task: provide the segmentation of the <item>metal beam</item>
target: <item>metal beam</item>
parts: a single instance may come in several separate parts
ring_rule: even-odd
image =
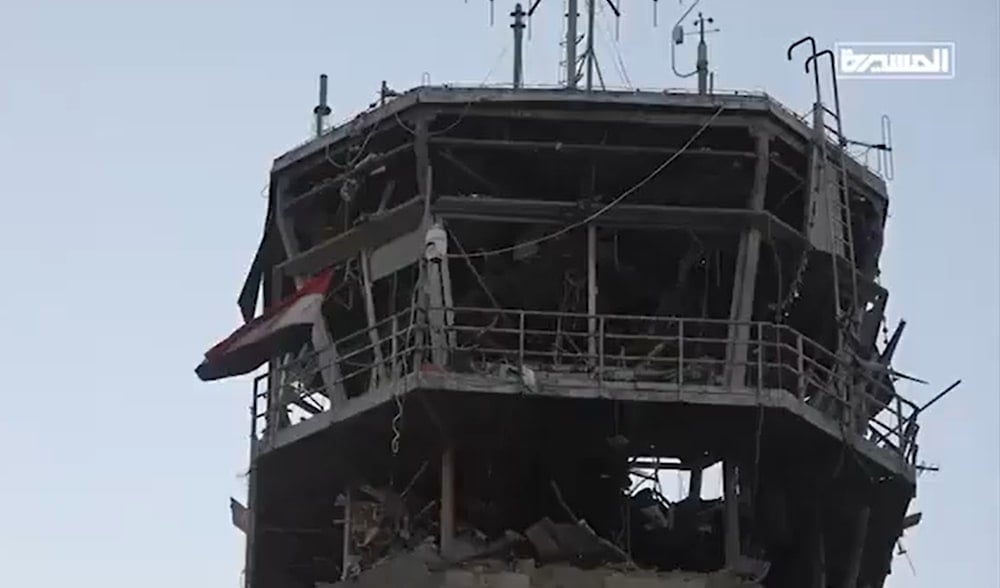
[[[606,211],[593,221],[597,225],[611,228],[660,230],[687,229],[717,232],[739,232],[752,225],[770,238],[805,243],[804,237],[793,228],[768,212],[742,209],[711,208],[664,205],[646,205],[620,204]],[[564,225],[584,218],[600,209],[598,204],[585,204],[578,202],[535,199],[512,199],[483,196],[440,196],[432,207],[434,214],[446,219],[527,224],[541,224]]]
[[[661,205],[642,205],[620,204],[606,211],[593,221],[598,226],[621,229],[644,230],[691,230],[709,232],[740,232],[751,226],[759,231],[763,240],[770,242],[785,242],[798,251],[811,247],[803,234],[771,213],[765,210],[692,207]],[[574,201],[535,199],[512,199],[487,196],[438,196],[432,206],[432,214],[447,220],[466,220],[520,224],[565,225],[578,221],[598,210],[598,205],[589,205]],[[888,295],[884,288],[859,274],[859,292],[869,291],[881,295]]]
[[[486,104],[478,107],[450,106],[440,106],[442,114],[457,115],[465,112],[467,116],[479,118],[495,118],[584,123],[665,126],[698,128],[713,118],[713,111],[682,113],[671,113],[660,110],[626,109],[558,109],[539,107],[526,107],[522,104],[508,106],[502,105]],[[738,128],[761,124],[762,113],[747,113],[733,114],[723,113],[712,121],[712,127]]]
[[[423,197],[416,197],[379,215],[375,215],[367,221],[355,227],[291,257],[277,267],[285,276],[301,276],[310,274],[358,255],[362,250],[381,246],[398,237],[414,230],[420,225],[424,210]]]
[[[285,202],[281,210],[291,210],[322,195],[327,194],[338,188],[347,179],[358,176],[381,166],[391,159],[408,152],[412,147],[414,143],[403,143],[383,153],[365,158],[350,170],[323,180],[313,187]]]
[[[451,137],[434,137],[430,139],[431,144],[462,148],[529,150],[547,150],[568,153],[616,153],[626,155],[631,155],[644,153],[668,155],[677,154],[683,150],[679,147],[569,143],[558,141],[543,141],[457,138]],[[754,153],[746,151],[713,149],[705,148],[703,149],[689,149],[683,152],[685,156],[723,156],[752,158]]]

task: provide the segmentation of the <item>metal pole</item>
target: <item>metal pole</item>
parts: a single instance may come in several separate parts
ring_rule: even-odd
[[[578,6],[578,0],[567,0],[567,17],[566,46],[566,87],[574,90],[577,86],[577,79],[576,68],[577,56],[576,52],[577,38]]]
[[[597,277],[596,226],[593,222],[587,225],[587,258],[588,286],[587,290],[588,296],[588,332],[589,336],[588,341],[588,360],[592,362],[596,355],[596,341],[595,337],[596,329],[597,299]]]
[[[698,76],[698,94],[707,94],[708,78],[708,62],[707,45],[705,41],[705,19],[699,12],[699,42],[697,52],[697,59],[696,68]]]
[[[332,113],[327,101],[328,79],[327,74],[321,74],[320,78],[319,101],[317,105],[314,109],[315,121],[315,135],[318,137],[323,133],[325,117]]]
[[[513,86],[516,90],[523,86],[523,32],[526,26],[524,21],[525,13],[521,3],[517,3],[511,15],[515,20],[511,26],[514,32],[514,57]]]
[[[593,91],[593,78],[595,62],[594,45],[595,11],[596,0],[587,0],[588,20],[588,28],[586,48],[586,87],[587,91]]]
[[[351,542],[352,534],[352,494],[349,487],[344,489],[343,520],[342,518],[343,529],[343,535],[341,576],[341,580],[347,580],[350,575],[352,564]]]

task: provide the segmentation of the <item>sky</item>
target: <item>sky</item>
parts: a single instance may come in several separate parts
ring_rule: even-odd
[[[0,215],[0,325],[5,410],[0,411],[0,565],[4,586],[238,587],[244,540],[229,522],[228,497],[244,495],[251,383],[246,378],[203,385],[191,371],[206,348],[239,324],[236,297],[260,235],[266,203],[262,193],[273,158],[308,138],[318,73],[329,73],[334,120],[344,120],[373,100],[383,79],[400,91],[422,82],[506,83],[511,75],[509,12],[513,2],[497,0],[492,28],[487,0],[357,1],[154,0],[0,0],[0,175],[4,205]],[[891,291],[889,319],[909,321],[895,365],[932,383],[904,388],[918,403],[960,377],[965,383],[922,417],[921,456],[941,470],[921,476],[916,506],[926,514],[919,528],[904,539],[917,574],[899,560],[889,583],[891,588],[1000,585],[998,566],[998,420],[1000,164],[998,8],[992,1],[882,0],[731,2],[704,0],[700,6],[722,30],[709,39],[717,89],[763,89],[801,113],[812,101],[809,77],[783,56],[787,44],[808,33],[826,47],[838,41],[955,41],[957,74],[953,80],[844,81],[841,85],[845,129],[854,139],[879,140],[879,116],[891,115],[896,159],[882,281]],[[653,0],[627,0],[617,41],[606,13],[599,28],[599,59],[610,86],[692,87],[670,73],[668,32],[684,8],[672,0],[659,2],[659,27],[652,26]],[[561,0],[543,0],[533,20],[525,57],[528,84],[557,83]],[[693,43],[681,46],[680,63],[693,68]],[[616,46],[629,81],[617,71]]]

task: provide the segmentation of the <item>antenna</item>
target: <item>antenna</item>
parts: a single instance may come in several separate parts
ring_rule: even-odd
[[[602,0],[582,0],[586,3],[587,31],[585,35],[579,35],[580,0],[566,0],[567,10],[565,16],[566,21],[565,48],[565,72],[567,89],[576,89],[581,78],[580,63],[582,59],[586,80],[586,89],[592,92],[595,72],[599,78],[602,78],[595,50],[595,40],[596,6]],[[616,17],[616,35],[618,28],[617,24],[621,17],[620,0],[603,0]],[[543,0],[532,0],[526,15],[529,21]],[[585,40],[586,44],[582,55],[578,55],[578,46],[581,40]],[[654,26],[656,22],[656,7],[659,0],[654,0]]]
[[[523,55],[522,51],[524,30],[526,26],[525,19],[529,14],[524,11],[521,3],[517,3],[513,12],[509,15],[513,17],[514,21],[511,27],[513,29],[514,41],[513,87],[517,89],[521,88],[523,84]]]
[[[578,0],[567,0],[567,9],[566,22],[567,22],[565,43],[566,47],[565,63],[566,69],[566,84],[568,89],[576,89],[579,77],[577,71],[577,53],[576,55],[577,44],[579,40],[577,34],[578,12]]]
[[[671,59],[671,64],[674,74],[682,78],[686,78],[696,75],[698,76],[698,94],[704,94],[709,93],[708,47],[706,41],[706,34],[720,32],[720,28],[708,29],[704,28],[706,24],[710,25],[714,23],[714,18],[706,18],[700,11],[693,25],[699,29],[695,32],[685,32],[682,23],[700,2],[700,0],[696,0],[677,21],[672,30]],[[682,73],[677,70],[676,63],[676,46],[683,44],[685,36],[696,35],[700,36],[697,51],[696,69],[692,72]],[[714,86],[714,72],[712,76]]]
[[[319,101],[313,112],[315,116],[315,134],[318,138],[324,131],[326,117],[330,115],[332,111],[327,102],[328,76],[322,73],[320,77],[319,94]]]

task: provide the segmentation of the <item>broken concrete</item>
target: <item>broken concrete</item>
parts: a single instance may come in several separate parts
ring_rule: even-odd
[[[760,584],[744,581],[726,572],[706,574],[684,572],[624,571],[607,566],[588,570],[564,564],[537,567],[529,560],[520,560],[513,564],[500,560],[484,560],[463,567],[437,571],[431,571],[440,561],[428,543],[429,549],[412,552],[386,561],[362,573],[358,578],[334,584],[318,584],[316,588],[384,588],[405,586],[409,588],[760,588]]]

